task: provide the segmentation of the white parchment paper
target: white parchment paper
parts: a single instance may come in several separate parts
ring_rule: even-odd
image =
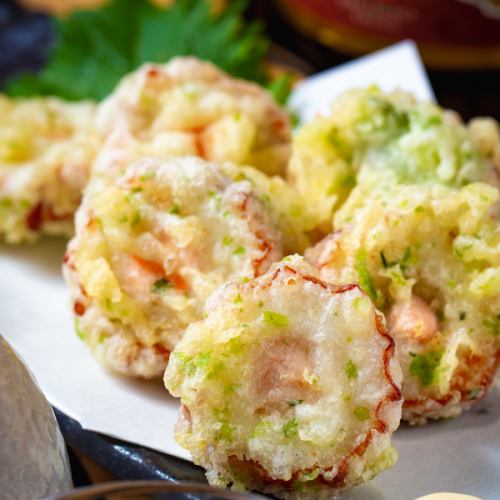
[[[47,238],[32,246],[0,246],[0,332],[22,356],[36,377],[48,400],[55,406],[79,422],[85,428],[145,446],[183,458],[189,458],[188,453],[176,444],[173,437],[173,427],[179,403],[169,396],[161,384],[129,380],[108,373],[97,364],[74,332],[67,292],[61,273],[61,263],[65,248],[65,241]],[[458,420],[437,423],[423,428],[411,429],[403,426],[396,434],[395,443],[401,457],[395,468],[382,474],[368,486],[357,488],[346,494],[347,498],[366,500],[411,500],[420,495],[437,491],[458,491],[477,495],[486,500],[500,499],[500,396],[495,391],[474,410]],[[305,120],[326,109],[333,98],[345,89],[377,83],[386,90],[397,88],[412,91],[421,98],[432,99],[433,95],[414,46],[408,41],[393,47],[308,79],[297,90],[292,100],[293,106]]]

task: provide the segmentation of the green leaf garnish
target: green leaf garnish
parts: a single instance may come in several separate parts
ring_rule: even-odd
[[[234,255],[240,255],[244,253],[245,253],[245,248],[241,246],[238,246],[233,252]]]
[[[148,61],[163,63],[176,56],[193,55],[212,62],[234,76],[266,84],[266,79],[262,67],[262,62],[269,44],[260,25],[254,22],[243,22],[242,15],[247,2],[239,0],[230,2],[222,12],[214,15],[209,0],[178,0],[167,9],[157,7],[144,0],[113,0],[104,6],[96,9],[77,11],[66,18],[53,20],[56,33],[56,40],[47,64],[38,74],[26,74],[9,81],[6,90],[12,96],[54,95],[70,100],[94,99],[101,100],[111,92],[122,77]],[[285,82],[275,84],[277,97],[283,98]]]
[[[285,315],[270,311],[264,311],[263,316],[264,321],[269,324],[275,326],[283,327],[288,326],[288,317]]]
[[[291,92],[292,88],[293,80],[293,76],[289,73],[285,73],[270,83],[266,87],[268,91],[269,91],[274,98],[276,102],[282,105],[285,105]]]

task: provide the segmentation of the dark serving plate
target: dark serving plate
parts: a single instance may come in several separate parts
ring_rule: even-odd
[[[84,430],[79,423],[54,407],[55,414],[64,438],[68,446],[85,455],[120,479],[135,480],[163,480],[173,483],[186,482],[206,482],[205,475],[203,469],[185,460],[165,454],[137,445],[125,442],[90,431]]]

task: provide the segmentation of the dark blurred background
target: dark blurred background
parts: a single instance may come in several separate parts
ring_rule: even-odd
[[[254,0],[249,3],[246,15],[248,19],[261,19],[273,44],[271,59],[287,63],[305,73],[326,69],[405,38],[415,39],[423,57],[440,104],[459,111],[465,119],[478,115],[490,115],[500,120],[500,0]],[[14,1],[0,0],[0,83],[13,73],[21,70],[38,68],[42,65],[52,38],[51,28],[46,15],[35,12],[42,7],[67,11],[72,3],[97,4],[104,0],[23,0],[24,8]],[[155,0],[168,4],[170,0]]]

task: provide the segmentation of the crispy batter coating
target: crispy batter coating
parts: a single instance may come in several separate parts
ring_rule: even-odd
[[[269,174],[284,174],[290,151],[290,125],[287,113],[277,105],[269,94],[258,85],[230,77],[210,63],[191,57],[178,57],[166,64],[146,64],[123,79],[111,96],[99,108],[98,127],[105,136],[118,128],[130,135],[132,140],[150,149],[177,154],[196,155],[211,161],[228,161],[255,166]]]
[[[387,173],[395,177],[400,183],[419,184],[439,184],[458,187],[474,181],[486,181],[491,173],[492,154],[487,151],[492,145],[494,130],[485,126],[484,121],[475,126],[476,134],[463,125],[458,115],[431,103],[418,102],[409,94],[399,92],[387,94],[374,87],[347,92],[334,103],[330,115],[325,117],[320,116],[311,123],[304,126],[294,138],[292,156],[288,170],[288,177],[296,189],[316,211],[316,224],[326,232],[331,230],[332,212],[340,207],[356,184],[361,181],[366,170]],[[484,148],[478,145],[479,136],[483,139]]]
[[[387,332],[382,318],[367,295],[356,285],[334,286],[320,280],[316,271],[299,256],[291,256],[276,264],[264,275],[247,283],[229,283],[218,289],[207,301],[205,319],[189,326],[173,353],[165,374],[166,387],[175,396],[181,397],[182,407],[176,429],[176,440],[191,452],[194,461],[207,469],[207,477],[211,484],[267,492],[281,498],[332,498],[336,491],[368,480],[394,463],[397,454],[390,444],[391,433],[398,427],[401,409],[400,368],[394,356],[394,342]]]
[[[70,243],[65,261],[65,274],[72,292],[77,330],[104,364],[124,374],[148,378],[162,375],[170,352],[175,346],[188,324],[201,318],[205,298],[217,287],[229,279],[250,279],[265,272],[271,263],[282,258],[281,234],[261,197],[261,192],[247,180],[235,181],[219,166],[194,157],[185,157],[163,162],[149,158],[131,164],[114,184],[99,185],[101,189],[94,189],[92,180],[77,215],[75,237]]]
[[[476,183],[457,189],[435,186],[394,185],[379,178],[373,182],[358,185],[342,208],[336,213],[334,223],[336,231],[307,253],[307,259],[320,269],[323,278],[335,282],[357,281],[387,316],[389,329],[396,341],[397,351],[403,370],[403,418],[413,423],[425,423],[427,419],[456,416],[485,394],[492,382],[500,357],[500,228],[488,212],[499,196],[498,190],[486,184]]]
[[[23,99],[13,100],[0,95],[0,238],[10,243],[35,240],[42,233],[70,236],[72,232],[74,213],[79,204],[82,190],[87,181],[95,154],[99,144],[99,138],[94,129],[95,107],[90,103],[68,103],[52,98]]]

